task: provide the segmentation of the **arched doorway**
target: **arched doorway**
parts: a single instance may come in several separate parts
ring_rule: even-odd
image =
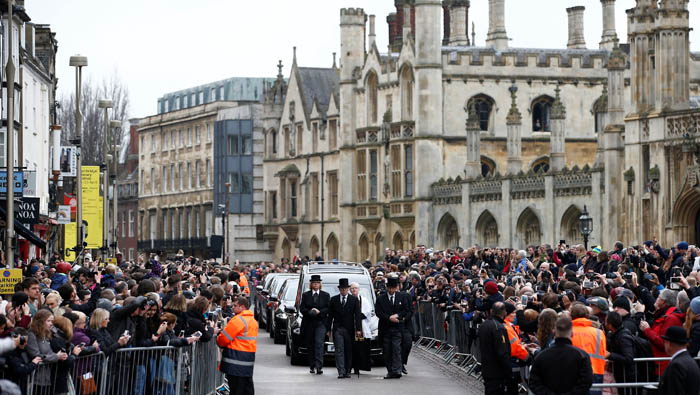
[[[673,239],[665,242],[676,242],[682,240],[689,242],[694,241],[696,245],[700,244],[700,188],[694,187],[688,188],[686,187],[674,204],[673,209]]]
[[[338,258],[338,243],[337,239],[334,234],[332,234],[328,237],[327,242],[327,253],[328,257],[327,260],[339,259]]]
[[[403,250],[403,239],[401,233],[397,231],[394,236],[393,239],[393,246],[394,250]]]
[[[438,248],[442,249],[453,248],[457,247],[459,244],[459,228],[457,223],[455,219],[447,212],[442,218],[439,223],[438,228],[438,235],[439,243]]]
[[[320,251],[319,241],[318,240],[316,237],[317,236],[313,236],[310,242],[310,246],[311,254],[312,258],[316,256],[316,253]]]
[[[383,260],[384,256],[383,239],[381,233],[377,233],[375,237],[375,258],[374,256],[375,262],[373,263],[376,263],[382,260]]]
[[[367,236],[364,232],[360,237],[358,245],[359,247],[358,251],[359,255],[357,258],[358,263],[359,262],[363,262],[368,259],[370,258],[369,255],[369,244]]]
[[[517,222],[517,240],[520,244],[515,247],[524,249],[528,246],[534,245],[537,246],[541,244],[541,228],[539,219],[535,212],[530,208],[528,206],[521,214]]]
[[[291,245],[288,239],[286,237],[283,241],[282,246],[282,257],[288,260],[292,259],[291,258]]]
[[[578,244],[583,244],[583,238],[579,230],[579,218],[582,213],[576,206],[572,205],[566,211],[562,217],[561,222],[560,234],[562,239],[566,240],[566,243],[571,246]]]
[[[486,209],[479,217],[476,224],[477,244],[482,247],[497,247],[499,239],[498,229],[498,225],[492,214]]]

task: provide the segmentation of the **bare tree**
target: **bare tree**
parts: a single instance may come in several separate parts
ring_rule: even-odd
[[[99,84],[89,78],[83,82],[81,104],[81,111],[83,116],[82,145],[81,149],[82,161],[84,165],[100,165],[104,159],[103,144],[105,137],[110,145],[115,140],[122,145],[127,135],[127,124],[129,108],[129,93],[127,87],[115,72],[110,78],[104,80]],[[62,145],[70,145],[70,140],[75,138],[76,134],[75,125],[75,93],[71,93],[70,97],[59,99],[60,106],[57,113],[59,124],[63,125]],[[98,107],[99,100],[105,99],[112,100],[113,107],[109,111],[109,119],[122,121],[122,129],[115,131],[110,130],[105,133],[104,122],[104,110]]]

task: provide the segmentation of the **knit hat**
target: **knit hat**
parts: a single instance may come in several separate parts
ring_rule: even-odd
[[[689,246],[687,242],[683,241],[682,241],[677,244],[677,249],[680,250],[688,250],[688,246]]]
[[[602,311],[608,311],[608,304],[606,300],[604,298],[600,297],[596,297],[588,299],[588,302],[590,306],[594,306],[598,308]]]
[[[620,296],[613,302],[613,308],[619,307],[629,312],[631,311],[631,308],[629,300],[626,297]],[[698,300],[698,307],[700,311],[700,300]]]
[[[72,268],[69,262],[61,262],[57,264],[56,269],[57,272],[66,274],[70,273],[70,272]]]
[[[498,293],[498,288],[497,284],[493,281],[489,281],[485,283],[484,288],[486,293],[490,295]]]
[[[700,296],[696,296],[698,297],[693,298],[690,303],[690,308],[692,312],[696,315],[700,315]]]
[[[601,252],[601,248],[598,246],[596,246],[592,248],[592,252],[599,253]]]
[[[109,299],[104,298],[100,298],[97,303],[97,308],[101,308],[103,309],[111,312],[112,308],[113,308],[112,303]]]

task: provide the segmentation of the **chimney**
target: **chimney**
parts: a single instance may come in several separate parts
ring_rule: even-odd
[[[451,29],[449,45],[460,46],[464,46],[468,45],[467,24],[467,10],[470,3],[466,0],[456,0],[452,2],[450,19],[451,21]]]
[[[443,0],[442,6],[443,10],[443,35],[442,46],[449,45],[451,32],[450,20],[451,16],[451,0]]]
[[[567,48],[572,49],[586,49],[584,34],[584,16],[585,6],[578,6],[566,9],[568,16],[568,41]]]
[[[374,45],[376,41],[375,26],[375,15],[369,15],[369,34],[368,51]]]
[[[494,48],[498,50],[505,50],[508,46],[508,39],[505,24],[505,0],[489,0],[489,28],[486,43],[486,45]]]
[[[398,24],[397,13],[390,13],[386,18],[388,26],[389,44],[390,52],[396,52],[400,50],[400,33]]]
[[[26,51],[33,57],[35,56],[34,44],[35,42],[35,29],[34,24],[30,23],[25,23],[25,44],[24,46]]]
[[[601,0],[603,29],[601,40],[598,48],[612,51],[618,38],[617,37],[615,23],[615,0]]]

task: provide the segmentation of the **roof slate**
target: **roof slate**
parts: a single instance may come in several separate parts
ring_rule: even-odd
[[[339,84],[339,80],[338,69],[330,68],[317,68],[299,67],[299,84],[303,96],[304,106],[304,110],[308,116],[312,109],[315,100],[317,103],[319,112],[326,112],[328,108],[331,96],[337,92]]]

